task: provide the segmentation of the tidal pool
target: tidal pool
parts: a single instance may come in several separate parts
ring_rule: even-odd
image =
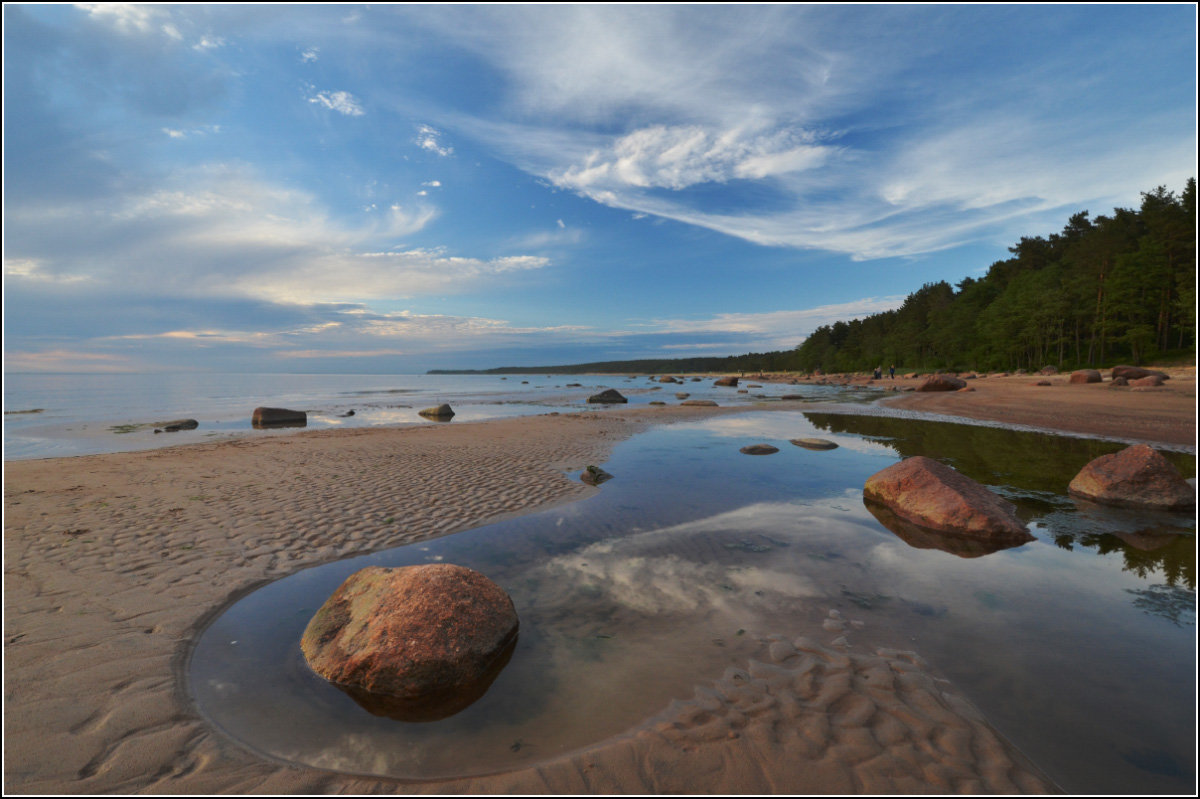
[[[233,604],[205,630],[192,652],[188,687],[202,713],[229,736],[268,758],[346,772],[419,779],[495,772],[523,767],[626,733],[679,699],[762,653],[768,635],[832,637],[821,628],[832,609],[857,622],[848,639],[859,652],[882,646],[916,650],[972,700],[1006,736],[1069,793],[1191,793],[1195,778],[1195,518],[1188,514],[1133,513],[1074,503],[1066,495],[1066,484],[1087,461],[1125,445],[985,427],[812,412],[759,412],[656,428],[620,444],[603,468],[615,476],[588,500],[419,544],[312,568],[267,585]],[[297,643],[311,615],[347,575],[368,565],[396,566],[439,561],[458,563],[481,571],[509,591],[520,617],[520,638],[509,662],[484,696],[449,719],[404,723],[372,715],[307,669]],[[934,537],[908,540],[881,524],[861,502],[865,478],[905,456],[937,457],[1015,502],[1036,541],[987,553]],[[815,436],[836,441],[838,450],[816,451],[793,446],[788,439]],[[763,457],[741,455],[741,445],[773,443],[781,452]],[[1188,477],[1195,474],[1195,456],[1167,453]]]

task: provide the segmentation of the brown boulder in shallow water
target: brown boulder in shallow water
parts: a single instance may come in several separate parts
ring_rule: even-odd
[[[307,412],[280,408],[264,407],[258,407],[252,412],[252,426],[258,428],[273,427],[307,426]]]
[[[450,405],[444,403],[438,406],[424,409],[418,412],[421,416],[437,420],[447,421],[456,415]]]
[[[950,375],[940,374],[936,374],[928,377],[916,390],[919,392],[954,391],[966,387],[966,382]]]
[[[478,698],[481,680],[485,688],[496,675],[495,668],[516,641],[519,622],[511,599],[498,585],[474,570],[451,564],[430,564],[398,568],[369,567],[352,574],[317,611],[303,634],[300,647],[309,666],[320,676],[345,688],[362,703],[364,694],[377,697],[385,715],[404,715],[406,705],[415,717],[438,718],[438,707],[464,707],[461,697]]]
[[[767,455],[776,453],[779,451],[777,447],[765,443],[761,444],[749,445],[741,448],[740,452],[744,454],[753,455]]]
[[[717,402],[709,400],[705,400],[689,399],[681,402],[681,406],[706,407],[719,407]]]
[[[904,460],[871,476],[864,485],[864,499],[884,505],[900,518],[924,528],[987,539],[1005,539],[1034,540],[1017,516],[1015,507],[980,484],[938,461],[922,456],[915,456]]]
[[[1072,496],[1108,505],[1169,510],[1187,510],[1195,507],[1196,491],[1167,459],[1146,444],[1132,445],[1117,453],[1101,456],[1088,463],[1069,484],[1069,492]]]
[[[738,384],[739,378],[735,376],[728,376],[726,377],[721,377],[714,381],[713,385],[720,387],[736,387]]]

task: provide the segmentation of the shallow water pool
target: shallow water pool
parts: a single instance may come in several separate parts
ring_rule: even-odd
[[[616,476],[587,500],[445,538],[312,568],[266,586],[229,607],[201,636],[192,654],[188,686],[203,714],[235,740],[270,758],[353,773],[425,778],[496,772],[529,765],[619,735],[763,651],[767,635],[821,635],[831,609],[858,623],[848,636],[850,647],[915,649],[980,707],[996,727],[1070,793],[1190,793],[1195,777],[1195,522],[1189,514],[1142,514],[1078,505],[1066,497],[1066,483],[1088,461],[1124,445],[984,427],[822,413],[745,413],[653,429],[619,445],[603,468]],[[481,571],[510,592],[521,620],[520,637],[510,662],[481,699],[448,719],[406,723],[372,714],[307,669],[297,643],[311,615],[347,575],[368,565],[394,566],[439,561],[459,563]],[[941,459],[1014,501],[1036,541],[989,553],[951,539],[907,539],[883,526],[862,504],[861,486],[868,476],[903,457],[921,454]],[[801,449],[788,439],[816,436],[840,445],[830,452]],[[739,454],[740,446],[771,442],[781,451],[765,457]],[[1168,454],[1189,477],[1196,473],[1193,455]]]

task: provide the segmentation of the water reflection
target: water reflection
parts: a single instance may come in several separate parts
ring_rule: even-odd
[[[898,516],[886,506],[864,498],[864,505],[879,523],[911,547],[922,549],[935,549],[964,558],[975,558],[1020,546],[1036,540],[1032,535],[987,539],[944,532],[916,525]]]

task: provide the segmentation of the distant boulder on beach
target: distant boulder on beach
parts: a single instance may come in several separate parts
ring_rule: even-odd
[[[267,407],[259,407],[253,410],[252,419],[252,426],[260,428],[273,427],[286,427],[307,426],[307,412],[281,408]]]
[[[164,432],[173,432],[196,429],[199,425],[198,421],[194,419],[179,419],[177,420],[155,422],[154,425],[156,431],[160,429]]]
[[[956,391],[962,388],[966,387],[966,382],[950,375],[942,374],[936,374],[928,377],[921,385],[915,389],[920,392]]]
[[[626,403],[629,401],[615,389],[607,389],[588,398],[587,402],[597,404],[611,404]]]
[[[1098,383],[1102,382],[1102,374],[1097,370],[1089,369],[1073,371],[1069,379],[1069,383],[1074,384],[1083,384]]]
[[[1130,381],[1156,375],[1166,381],[1170,377],[1164,372],[1146,369],[1139,367],[1124,365],[1112,367],[1111,378],[1123,377]]]

